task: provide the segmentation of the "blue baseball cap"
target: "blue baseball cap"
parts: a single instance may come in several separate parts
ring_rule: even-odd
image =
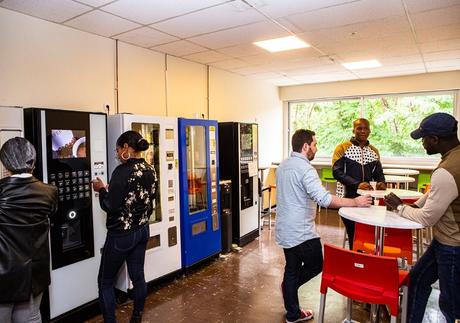
[[[414,139],[418,139],[430,135],[441,137],[448,137],[457,134],[457,121],[452,115],[445,113],[435,113],[424,118],[421,122],[419,128],[411,132],[410,136]]]

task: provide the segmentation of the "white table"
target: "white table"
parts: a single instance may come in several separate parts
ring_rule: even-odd
[[[357,189],[357,193],[361,195],[370,195],[375,198],[378,199],[382,199],[386,195],[387,195],[391,192],[398,196],[400,198],[404,200],[405,199],[417,199],[424,195],[423,194],[417,191],[398,189],[375,190],[372,191]]]
[[[408,188],[409,183],[415,182],[415,178],[409,176],[391,175],[385,175],[385,182],[390,183],[395,183],[397,186],[398,189],[400,187],[400,183],[404,183],[405,185],[405,187],[406,191],[409,187]]]
[[[418,170],[410,169],[404,169],[388,168],[384,168],[382,172],[386,175],[392,175],[409,176],[418,175],[420,172]]]

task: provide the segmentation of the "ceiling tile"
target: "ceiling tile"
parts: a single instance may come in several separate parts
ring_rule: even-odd
[[[303,84],[301,83],[303,82],[292,79],[284,77],[280,78],[270,79],[267,79],[267,82],[269,82],[277,86],[287,86]]]
[[[418,42],[420,43],[450,39],[459,38],[460,32],[460,21],[458,23],[447,25],[430,28],[416,29],[416,33]]]
[[[460,59],[460,49],[456,50],[451,50],[434,52],[426,53],[423,56],[425,61],[429,61],[448,60],[453,60]]]
[[[93,9],[85,5],[68,0],[43,0],[39,1],[21,0],[4,0],[0,2],[0,6],[39,18],[55,22],[63,22],[71,18]]]
[[[429,64],[428,63],[427,70],[429,72],[438,72],[453,71],[460,70],[459,66],[459,62],[435,62],[437,63],[433,62]]]
[[[228,70],[246,67],[248,66],[248,63],[238,59],[229,59],[231,60],[227,60],[210,63],[209,65],[219,68]]]
[[[234,6],[235,2],[230,2],[192,13],[158,23],[152,25],[154,28],[182,38],[185,38],[197,35],[204,34],[216,31],[246,24],[262,21],[266,19],[265,17],[255,10],[249,7],[245,10],[239,10]]]
[[[226,47],[218,49],[217,51],[222,53],[236,58],[241,57],[243,57],[267,53],[267,51],[251,43],[247,43],[249,44],[244,44],[233,46]]]
[[[189,55],[195,53],[206,51],[207,49],[198,45],[192,43],[184,40],[175,41],[170,43],[160,45],[152,47],[151,49],[165,53],[180,57],[185,55]]]
[[[400,0],[389,0],[385,1],[375,0],[361,0],[363,1],[349,3],[305,13],[292,15],[284,18],[304,32],[319,29],[336,27],[351,24],[394,16],[405,16],[404,9]]]
[[[185,59],[188,59],[197,62],[205,64],[219,61],[228,60],[229,58],[228,56],[217,52],[215,51],[210,50],[202,52],[184,56]]]
[[[332,41],[336,42],[353,41],[367,39],[377,39],[399,35],[402,33],[410,35],[411,33],[410,25],[406,18],[407,17],[394,16],[372,21],[361,22],[338,27],[321,29],[303,33],[298,36],[313,45],[318,45]]]
[[[248,3],[252,4],[258,9],[273,18],[276,18],[294,14],[304,12],[316,10],[323,8],[333,7],[334,6],[356,1],[357,0],[326,0],[316,1],[294,0],[248,0]]]
[[[259,73],[253,74],[250,76],[256,79],[274,79],[278,78],[283,77],[283,75],[279,73],[273,72],[268,72],[264,73]]]
[[[240,68],[238,68],[232,69],[232,71],[241,75],[248,75],[260,73],[270,72],[273,70],[271,70],[269,65],[261,65],[259,66],[251,66]]]
[[[139,27],[139,25],[129,21],[112,15],[98,10],[95,10],[80,16],[65,23],[65,25],[73,27],[81,30],[108,37]]]
[[[282,71],[282,73],[289,77],[294,77],[294,78],[299,75],[319,74],[343,72],[347,70],[339,64],[333,63],[331,62],[330,64],[326,64],[313,66],[308,66],[292,69],[286,69]]]
[[[389,66],[384,66],[376,68],[356,70],[353,71],[353,73],[359,76],[364,78],[368,77],[372,77],[380,75],[385,76],[390,76],[405,75],[413,73],[422,73],[426,72],[423,63],[414,63],[410,64],[406,64]]]
[[[193,42],[209,48],[216,49],[259,41],[274,38],[286,36],[290,36],[285,30],[271,22],[260,22],[252,24],[216,32],[200,36],[189,38]]]
[[[77,2],[80,2],[89,5],[93,7],[99,7],[106,4],[110,2],[113,2],[113,0],[77,0]]]
[[[228,0],[161,0],[120,0],[102,7],[103,10],[117,15],[146,25],[194,11],[222,3]]]
[[[441,26],[453,24],[458,24],[460,20],[460,5],[444,8],[426,11],[410,15],[412,21],[414,25],[416,31],[423,29],[428,29]]]
[[[426,0],[404,0],[409,12],[412,13],[425,11],[440,8],[450,7],[451,6],[460,4],[460,0],[444,0],[440,1]]]
[[[423,43],[419,44],[419,47],[423,54],[424,53],[429,52],[433,52],[445,50],[451,50],[460,49],[460,38],[455,38],[457,39],[437,40]]]
[[[143,27],[138,29],[137,29],[115,36],[114,38],[133,44],[143,47],[148,48],[157,45],[167,43],[178,40],[178,38],[171,36],[148,27]]]
[[[351,73],[346,71],[342,71],[344,72],[326,73],[314,74],[310,74],[299,76],[294,77],[295,79],[300,81],[303,83],[315,83],[330,82],[341,81],[357,79],[357,77]]]

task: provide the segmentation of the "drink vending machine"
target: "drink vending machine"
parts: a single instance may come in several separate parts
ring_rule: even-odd
[[[178,196],[179,188],[178,147],[177,118],[169,117],[161,117],[121,114],[108,116],[108,128],[109,148],[111,152],[109,160],[109,168],[110,176],[119,163],[115,151],[117,138],[125,131],[132,130],[139,132],[150,144],[150,148],[142,154],[144,159],[155,168],[158,180],[158,186],[154,203],[154,210],[149,220],[150,236],[147,246],[144,269],[146,282],[149,282],[173,272],[181,270],[180,227],[180,209]],[[126,292],[133,287],[128,275],[126,265],[120,269],[116,285],[117,289]]]
[[[17,137],[23,137],[23,111],[21,108],[9,107],[0,107],[0,116],[1,114],[0,123],[0,149],[6,141],[12,138]],[[0,161],[0,179],[7,175],[6,170]]]
[[[37,159],[34,174],[37,178],[58,188],[58,211],[50,220],[51,276],[48,297],[44,297],[42,304],[42,312],[46,318],[53,319],[94,300],[98,298],[97,278],[101,255],[100,251],[104,244],[106,232],[105,225],[105,212],[100,208],[98,198],[92,190],[90,181],[97,176],[107,181],[107,166],[106,114],[46,109],[39,108],[25,108],[24,113],[25,136],[37,149]]]
[[[221,235],[219,195],[219,167],[217,142],[218,138],[218,126],[217,121],[179,118],[179,156],[180,178],[181,229],[182,249],[182,267],[186,268],[219,253],[221,249]]]
[[[258,184],[258,125],[253,123],[224,122],[219,124],[219,154],[221,166],[221,180],[231,180],[232,184],[233,242],[243,246],[259,236]]]

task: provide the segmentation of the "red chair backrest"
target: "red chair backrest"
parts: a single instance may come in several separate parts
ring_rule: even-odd
[[[392,315],[397,315],[398,311],[399,283],[399,275],[398,266],[396,258],[375,256],[351,251],[327,244],[324,244],[324,262],[320,292],[324,295],[329,287],[345,296],[359,301],[377,304],[387,304],[390,308]]]
[[[413,251],[412,230],[403,229],[385,228],[384,247],[384,255],[403,258],[407,259],[408,264],[413,264]],[[360,223],[355,223],[355,231],[353,243],[353,251],[361,251],[372,252],[372,250],[368,250],[363,244],[366,243],[374,245],[375,241],[375,227],[373,226]],[[393,254],[385,253],[385,246],[388,250],[389,247],[398,248],[402,251],[398,254]]]

